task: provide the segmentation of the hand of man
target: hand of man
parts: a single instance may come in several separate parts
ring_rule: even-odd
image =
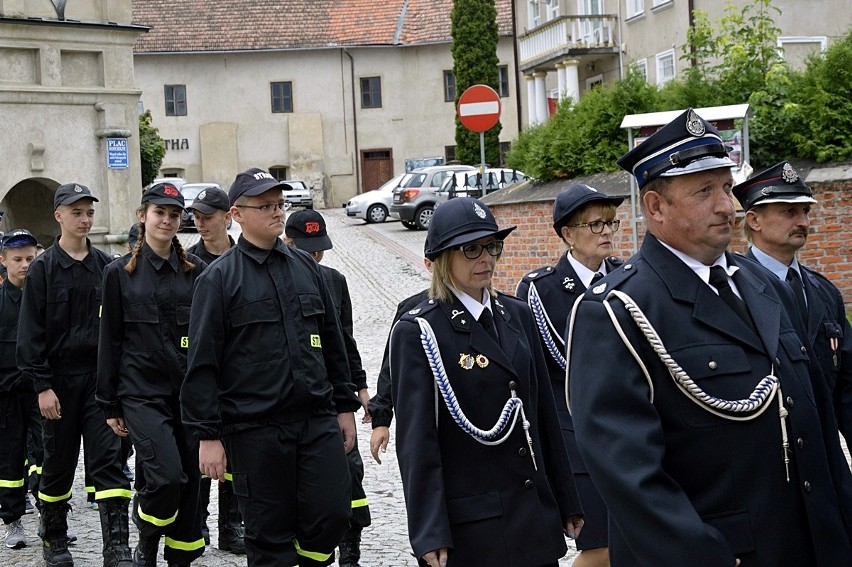
[[[372,456],[378,464],[382,464],[381,458],[379,456],[379,450],[382,453],[386,453],[388,442],[389,444],[389,427],[383,426],[378,426],[373,429],[370,441],[370,448]]]
[[[576,540],[579,536],[584,525],[584,519],[580,516],[571,516],[566,522],[564,533],[570,539]]]
[[[115,434],[121,437],[128,437],[128,431],[124,419],[121,417],[117,418],[110,418],[106,420],[107,424],[108,424]]]
[[[338,422],[341,433],[343,437],[345,452],[348,454],[355,446],[357,440],[357,436],[355,426],[354,412],[345,412],[337,415]]]
[[[222,441],[217,439],[215,440],[201,440],[199,447],[199,467],[201,473],[221,482],[225,482],[225,472],[227,464],[227,460]]]
[[[422,560],[426,562],[431,567],[445,567],[447,562],[447,548],[441,548],[441,549],[430,551],[423,555]]]
[[[364,388],[364,389],[359,390],[357,394],[358,396],[364,411],[364,415],[362,419],[362,423],[370,423],[372,419],[371,415],[369,411],[369,404],[370,398],[368,389]]]
[[[56,420],[61,419],[61,405],[54,391],[50,388],[39,393],[38,398],[39,407],[41,414],[45,419]]]

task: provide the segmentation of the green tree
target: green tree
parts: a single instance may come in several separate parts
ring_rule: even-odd
[[[454,63],[453,70],[456,82],[456,105],[461,94],[469,87],[476,84],[484,84],[496,89],[499,76],[497,50],[498,37],[497,16],[494,0],[455,0],[451,14],[452,32],[453,41],[451,49]],[[466,129],[456,117],[456,156],[462,163],[475,164],[480,163],[480,151],[479,134]],[[500,164],[499,144],[500,122],[485,133],[485,146],[486,162],[495,166]]]
[[[152,125],[152,117],[150,111],[146,110],[145,112],[139,115],[139,127],[140,157],[142,184],[143,187],[148,185],[156,178],[165,155],[165,141],[160,137],[158,129]]]

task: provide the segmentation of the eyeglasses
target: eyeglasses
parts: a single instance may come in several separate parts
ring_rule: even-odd
[[[486,250],[490,256],[495,257],[500,255],[503,249],[504,241],[500,240],[494,240],[484,244],[480,244],[476,243],[472,244],[466,244],[458,247],[457,249],[463,252],[464,256],[468,259],[473,260],[479,258],[484,250]]]
[[[283,211],[288,211],[291,207],[291,203],[284,201],[276,203],[270,203],[262,205],[257,206],[249,205],[235,205],[239,208],[247,208],[259,210],[262,213],[267,214],[271,212],[275,209],[279,209]]]
[[[620,220],[602,221],[599,220],[588,223],[583,223],[567,225],[569,227],[582,227],[587,226],[593,234],[601,234],[605,226],[609,227],[612,232],[614,232],[618,230],[620,226]]]

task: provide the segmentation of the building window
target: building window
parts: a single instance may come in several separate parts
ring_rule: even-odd
[[[361,99],[361,108],[382,108],[381,81],[380,77],[364,77],[360,79]]]
[[[560,4],[559,0],[550,0],[547,7],[547,21],[550,21],[556,18],[560,15]]]
[[[445,163],[450,164],[454,163],[456,159],[456,145],[450,146],[445,146]]]
[[[272,113],[293,113],[292,82],[287,81],[285,82],[271,82],[271,107]]]
[[[531,29],[539,26],[541,22],[539,8],[539,0],[529,0],[528,5],[528,18],[529,28]]]
[[[808,57],[825,51],[828,46],[828,38],[825,36],[783,36],[777,38],[777,45],[780,57],[786,61],[793,69],[800,70],[805,68]]]
[[[450,71],[445,70],[443,73],[443,82],[444,98],[445,102],[455,102],[456,94],[456,83],[453,71],[449,70]]]
[[[502,65],[498,67],[499,76],[498,77],[498,93],[500,97],[510,97],[510,89],[509,72],[508,65]]]
[[[627,0],[627,18],[631,18],[643,14],[644,10],[644,0]]]
[[[674,0],[653,0],[652,7],[655,8],[666,5],[672,4]]]
[[[657,85],[662,86],[672,79],[674,78],[676,70],[675,67],[675,59],[674,50],[667,50],[656,55],[656,71]]]
[[[648,78],[647,59],[643,58],[643,59],[636,60],[633,64],[638,72],[647,83]]]
[[[287,166],[271,166],[268,171],[275,179],[280,181],[288,179],[287,174]]]
[[[165,112],[166,116],[187,116],[186,85],[165,85]]]

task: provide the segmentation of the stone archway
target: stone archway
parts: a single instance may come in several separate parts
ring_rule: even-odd
[[[0,211],[4,212],[1,226],[4,232],[18,228],[24,228],[30,231],[40,243],[47,247],[51,245],[54,239],[59,233],[59,226],[53,216],[53,196],[60,183],[44,178],[29,178],[19,182],[11,187],[0,202]]]

